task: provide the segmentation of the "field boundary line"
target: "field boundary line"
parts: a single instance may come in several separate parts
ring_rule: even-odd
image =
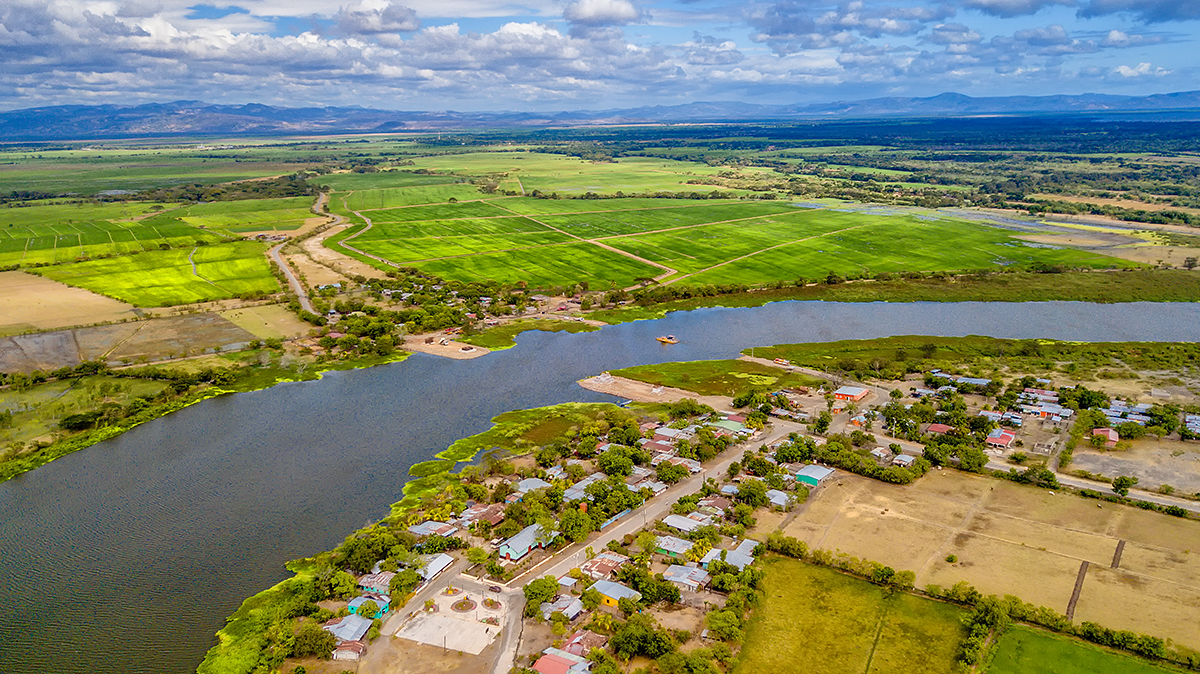
[[[1082,591],[1084,582],[1090,565],[1089,561],[1083,561],[1078,572],[1076,582],[1065,614],[1068,619],[1073,620],[1076,607]]]
[[[1111,568],[1115,569],[1119,568],[1124,549],[1126,544],[1126,540],[1122,539],[1118,541],[1118,543],[1114,552],[1114,556],[1111,564]]]
[[[194,276],[225,292],[229,292],[214,282],[199,274],[197,265],[193,258],[194,254],[199,249],[196,245],[188,255],[188,260],[191,265]]]
[[[864,670],[864,674],[869,674],[873,661],[882,633],[883,626],[890,611],[890,607],[885,605],[883,611],[880,616],[877,624],[876,631],[871,650],[868,656],[866,666]]]

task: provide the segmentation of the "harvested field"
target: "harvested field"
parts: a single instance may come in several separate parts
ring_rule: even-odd
[[[1089,570],[1075,614],[1076,621],[1092,621],[1114,629],[1122,629],[1166,638],[1193,649],[1200,647],[1200,623],[1196,619],[1196,607],[1200,605],[1200,587],[1142,576],[1122,570],[1093,565]]]
[[[51,370],[66,366],[74,367],[84,360],[102,359],[114,364],[150,361],[200,354],[218,347],[222,349],[238,348],[254,338],[252,334],[214,313],[151,319],[127,323],[13,336],[0,338],[0,371],[14,371]]]
[[[0,334],[14,334],[34,330],[46,330],[136,318],[138,314],[131,305],[78,288],[73,287],[42,277],[17,271],[0,272]]]
[[[306,335],[313,326],[301,320],[281,305],[265,305],[267,306],[248,307],[220,312],[219,315],[245,331],[261,339],[274,338],[290,339]]]
[[[918,585],[932,584],[948,587],[965,580],[984,594],[1014,595],[1034,604],[1047,606],[1061,613],[1066,612],[1080,565],[1080,561],[1016,543],[961,533],[954,536],[949,545],[931,560],[926,572],[918,578]],[[944,556],[955,554],[959,561],[952,564],[945,561]]]
[[[947,587],[964,580],[985,594],[1014,595],[1028,602],[1066,612],[1082,561],[1091,562],[1076,609],[1075,620],[1092,620],[1113,628],[1127,629],[1171,639],[1190,648],[1200,647],[1200,628],[1194,621],[1194,607],[1200,604],[1200,522],[1137,509],[953,471],[934,471],[911,486],[892,485],[846,474],[816,491],[796,517],[782,531],[819,548],[835,550],[916,572],[918,588],[931,584]],[[1110,568],[1119,541],[1127,541],[1118,571]],[[947,555],[955,555],[956,562],[946,562]],[[1193,619],[1184,618],[1190,609]]]

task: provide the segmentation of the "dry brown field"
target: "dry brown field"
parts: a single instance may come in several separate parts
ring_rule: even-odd
[[[262,305],[264,306],[248,307],[219,312],[219,315],[245,331],[261,339],[274,338],[291,339],[306,335],[313,326],[301,320],[281,305]]]
[[[815,492],[792,520],[784,522],[783,532],[818,548],[839,551],[917,573],[917,587],[934,584],[945,588],[964,580],[986,594],[1010,595],[1066,613],[1082,563],[1090,563],[1073,618],[1162,637],[1193,649],[1200,648],[1200,621],[1196,620],[1200,597],[1200,522],[955,471],[935,470],[911,486],[898,486],[844,473]],[[1126,541],[1118,568],[1111,568],[1119,542]]]
[[[1081,447],[1076,450],[1072,467],[1111,477],[1125,475],[1138,477],[1143,488],[1154,489],[1166,483],[1180,492],[1189,493],[1200,492],[1200,441],[1156,440],[1150,437],[1133,441],[1129,450],[1101,452],[1093,449]]]
[[[138,318],[131,305],[78,288],[73,287],[42,277],[17,271],[0,272],[0,335],[11,335],[34,330],[46,330]]]

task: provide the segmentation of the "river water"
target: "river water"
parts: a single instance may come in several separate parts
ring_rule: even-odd
[[[464,362],[417,354],[400,363],[357,371],[328,373],[321,381],[278,385],[268,390],[213,398],[0,485],[0,673],[174,673],[194,671],[227,616],[247,597],[287,576],[283,562],[335,546],[350,531],[386,515],[389,504],[400,499],[409,468],[465,436],[480,432],[500,412],[568,401],[613,400],[580,388],[573,382],[605,370],[656,362],[734,357],[747,346],[912,334],[1105,341],[1200,341],[1200,304],[972,303],[853,304],[785,302],[749,309],[704,309],[577,334],[531,332],[521,335],[515,348]],[[681,338],[680,345],[662,346],[652,339],[667,332]]]

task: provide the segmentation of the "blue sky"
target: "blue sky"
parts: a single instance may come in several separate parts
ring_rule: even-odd
[[[1200,0],[890,0],[739,2],[716,0],[360,0],[341,4],[320,0],[239,0],[233,3],[160,0],[5,0],[0,9],[0,107],[10,109],[57,104],[138,103],[180,100],[287,105],[350,105],[405,110],[510,110],[543,111],[670,105],[699,101],[800,104],[890,96],[930,96],[950,90],[975,96],[1037,95],[1092,92],[1138,95],[1200,89]]]

